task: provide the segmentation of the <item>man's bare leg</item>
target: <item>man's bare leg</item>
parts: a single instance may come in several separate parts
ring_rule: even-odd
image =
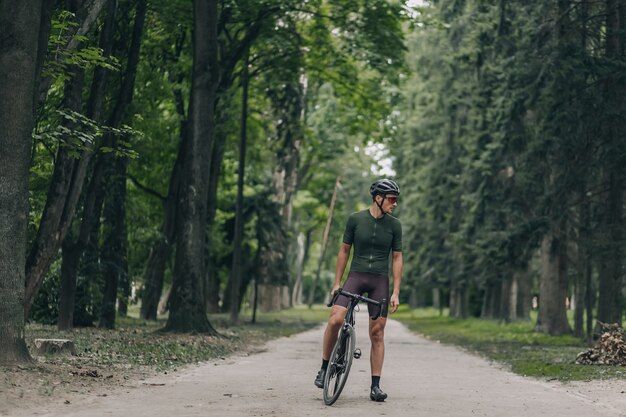
[[[385,348],[384,343],[384,330],[387,318],[380,318],[376,320],[370,319],[369,332],[371,343],[370,363],[371,367],[372,383],[370,397],[372,400],[379,401],[383,401],[388,397],[380,389],[379,384],[384,358],[384,352]]]
[[[325,374],[331,354],[338,337],[338,333],[343,323],[343,321],[347,312],[347,308],[341,306],[335,305],[332,309],[324,335],[322,358],[323,359],[321,368],[314,382],[317,387],[323,388]]]
[[[370,356],[371,372],[372,376],[381,376],[384,358],[384,352],[385,348],[384,343],[384,330],[387,319],[382,317],[376,320],[370,319],[369,333],[371,342],[371,352]]]
[[[338,333],[343,323],[343,321],[347,312],[347,308],[342,306],[334,305],[332,309],[324,335],[323,344],[323,349],[322,360],[329,360],[331,354],[338,337]]]

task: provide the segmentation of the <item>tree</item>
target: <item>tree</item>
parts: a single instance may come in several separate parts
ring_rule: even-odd
[[[218,9],[216,0],[195,0],[194,5],[194,26],[193,45],[194,51],[188,149],[184,153],[185,157],[180,195],[180,218],[173,285],[170,300],[170,312],[165,331],[194,331],[204,333],[216,333],[206,317],[204,297],[201,290],[205,270],[204,255],[206,208],[208,194],[209,166],[210,156],[214,138],[215,95],[218,82],[217,53],[217,39]]]
[[[93,197],[84,201],[82,209],[82,221],[79,222],[78,231],[69,230],[67,235],[62,244],[61,284],[59,299],[59,315],[57,323],[59,330],[67,330],[73,328],[77,276],[81,257],[88,242],[92,221],[93,204],[88,204],[94,201],[93,190],[92,186],[92,192],[86,191],[84,195]],[[103,119],[103,106],[108,69],[98,65],[94,70],[89,98],[86,110],[86,117],[100,124]],[[100,44],[105,58],[110,57],[113,48],[115,15],[117,11],[117,1],[110,1],[107,6],[105,19],[100,38]],[[76,177],[86,179],[87,161],[91,160],[93,149],[87,148],[83,153],[79,161],[80,167],[76,169]]]
[[[622,292],[623,288],[624,224],[624,188],[626,171],[624,153],[626,149],[623,143],[623,135],[626,128],[623,121],[622,113],[626,108],[623,95],[619,92],[626,86],[623,73],[609,73],[604,80],[604,98],[606,103],[607,115],[602,128],[606,152],[603,158],[606,162],[603,172],[604,181],[608,184],[602,218],[605,241],[601,246],[599,277],[598,320],[607,323],[621,323],[623,311]],[[606,30],[605,51],[607,62],[624,61],[626,38],[624,34],[626,27],[624,20],[626,16],[626,6],[622,0],[607,0],[605,4],[606,16]]]
[[[0,25],[5,40],[0,45],[0,125],[2,129],[0,133],[0,326],[0,362],[25,361],[30,358],[24,339],[24,312],[23,308],[25,273],[24,265],[26,246],[26,236],[28,205],[28,174],[29,170],[31,134],[34,124],[33,102],[41,18],[42,2],[33,0],[16,4],[8,1],[0,1]]]
[[[75,150],[70,146],[58,146],[53,175],[49,187],[44,210],[42,214],[36,238],[32,243],[26,263],[26,276],[25,317],[28,318],[32,304],[52,261],[56,257],[65,237],[68,233],[85,177],[87,164],[91,155],[90,150],[83,151],[77,161],[74,157]],[[79,112],[82,102],[83,68],[71,62],[81,62],[84,67],[90,61],[78,59],[72,54],[81,43],[71,36],[72,30],[70,34],[62,33],[65,44],[59,47],[64,50],[51,60],[65,60],[54,64],[60,65],[60,70],[73,74],[67,82],[64,106],[71,111]],[[81,27],[76,21],[71,27],[85,30],[91,26],[102,9],[103,1],[91,3],[93,8],[85,12],[83,22],[87,26]],[[45,99],[52,77],[48,74],[46,79],[37,83],[42,90],[36,99],[41,104]],[[68,2],[70,11],[80,15],[82,1],[72,0]],[[74,139],[71,134],[66,139],[71,144]],[[66,28],[61,24],[61,32]],[[68,129],[73,133],[76,129]],[[47,1],[46,7],[51,7]]]
[[[118,297],[118,285],[121,280],[128,280],[127,249],[127,235],[125,215],[127,157],[120,156],[108,164],[107,169],[106,184],[108,201],[105,206],[105,224],[106,229],[102,258],[104,265],[105,281],[100,322],[100,327],[113,328],[115,321],[115,307]],[[125,70],[124,79],[120,89],[119,99],[114,109],[112,122],[117,127],[125,117],[132,102],[134,89],[147,9],[147,0],[139,0],[137,4],[128,56],[128,62]]]
[[[248,58],[246,54],[243,64],[242,75],[242,100],[241,123],[237,187],[234,241],[233,254],[233,261],[231,271],[231,303],[230,318],[233,323],[239,322],[240,298],[240,291],[242,276],[242,258],[243,218],[243,194],[246,156],[247,134],[248,102],[248,89],[249,85],[248,70]]]
[[[403,133],[395,157],[401,177],[416,185],[406,199],[418,214],[406,222],[406,241],[411,249],[404,260],[417,274],[405,281],[421,288],[437,287],[450,295],[450,315],[458,314],[458,283],[469,285],[473,314],[507,321],[528,316],[530,290],[539,292],[539,318],[536,329],[551,334],[569,333],[565,301],[575,289],[577,334],[582,336],[583,307],[590,324],[596,285],[604,295],[597,308],[610,322],[621,318],[621,296],[623,240],[623,143],[614,139],[625,132],[622,116],[624,103],[620,94],[623,84],[623,32],[620,21],[623,7],[620,2],[559,1],[554,3],[516,2],[442,1],[414,10],[417,22],[410,39],[412,73],[407,76],[405,101],[399,104]],[[593,267],[598,266],[599,283],[593,282]],[[572,283],[567,280],[574,268],[578,279]],[[452,148],[456,157],[448,159]],[[579,263],[568,262],[577,256]]]

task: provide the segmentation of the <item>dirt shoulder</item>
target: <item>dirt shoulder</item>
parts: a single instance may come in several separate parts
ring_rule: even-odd
[[[348,383],[341,397],[333,407],[324,406],[319,389],[315,388],[312,382],[319,364],[322,327],[267,343],[263,351],[250,355],[241,355],[211,361],[170,374],[157,374],[131,382],[118,380],[122,385],[107,393],[102,385],[96,392],[74,393],[70,391],[56,391],[53,401],[28,409],[13,409],[11,415],[81,416],[122,415],[147,416],[195,415],[248,416],[311,416],[362,415],[366,413],[378,415],[405,415],[409,409],[416,416],[462,416],[475,415],[504,417],[529,415],[608,416],[626,415],[626,382],[617,380],[562,384],[521,377],[491,364],[486,360],[453,347],[426,340],[413,334],[397,321],[390,321],[386,331],[386,360],[381,386],[390,394],[386,403],[373,403],[368,399],[369,376],[369,346],[364,318],[359,316],[358,345],[363,351],[363,358],[354,362]],[[67,392],[69,404],[64,403],[61,392]]]
[[[315,326],[320,320],[282,318],[278,320],[265,320],[253,325],[220,328],[220,336],[177,334],[161,333],[157,331],[163,324],[155,322],[145,323],[136,319],[123,321],[119,328],[113,331],[95,328],[78,328],[70,332],[58,332],[54,326],[29,325],[27,329],[27,344],[32,347],[34,339],[40,338],[57,339],[69,339],[74,342],[76,355],[33,356],[33,363],[11,366],[0,366],[0,416],[11,415],[57,404],[67,405],[85,402],[94,398],[105,398],[146,386],[149,378],[166,377],[183,372],[201,362],[212,360],[219,362],[234,354],[246,355],[256,351],[268,341],[285,334],[294,334]]]
[[[39,362],[36,358],[32,364],[15,366],[0,367],[1,372],[0,381],[0,416],[7,416],[46,406],[59,402],[65,404],[79,403],[86,398],[98,396],[106,396],[117,389],[137,386],[139,382],[156,375],[156,371],[136,367],[132,368],[90,366],[86,367],[80,364]]]

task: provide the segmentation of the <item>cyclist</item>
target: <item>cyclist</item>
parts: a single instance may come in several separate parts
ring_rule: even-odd
[[[340,249],[337,257],[335,279],[332,294],[338,289],[353,245],[354,251],[349,274],[343,287],[346,291],[362,295],[368,292],[368,297],[377,300],[388,299],[390,303],[392,313],[396,311],[399,305],[399,293],[402,270],[402,232],[400,220],[390,215],[398,203],[400,190],[396,182],[388,179],[379,179],[371,185],[370,192],[373,202],[367,210],[351,214],[348,219]],[[376,320],[369,319],[369,332],[371,343],[371,381],[370,399],[374,401],[384,401],[388,396],[380,389],[380,380],[384,357],[384,330],[387,318],[383,317]],[[331,353],[347,311],[348,298],[342,295],[338,297],[332,308],[323,339],[322,366],[314,382],[317,387],[322,388]],[[390,251],[392,260],[393,292],[389,299],[389,257]],[[376,306],[368,305],[370,318],[376,316]]]

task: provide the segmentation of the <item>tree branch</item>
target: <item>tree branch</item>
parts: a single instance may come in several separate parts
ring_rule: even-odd
[[[136,187],[144,192],[149,195],[151,195],[159,199],[164,203],[165,202],[167,197],[162,195],[157,191],[146,186],[140,183],[137,178],[130,174],[127,174],[127,176]]]

